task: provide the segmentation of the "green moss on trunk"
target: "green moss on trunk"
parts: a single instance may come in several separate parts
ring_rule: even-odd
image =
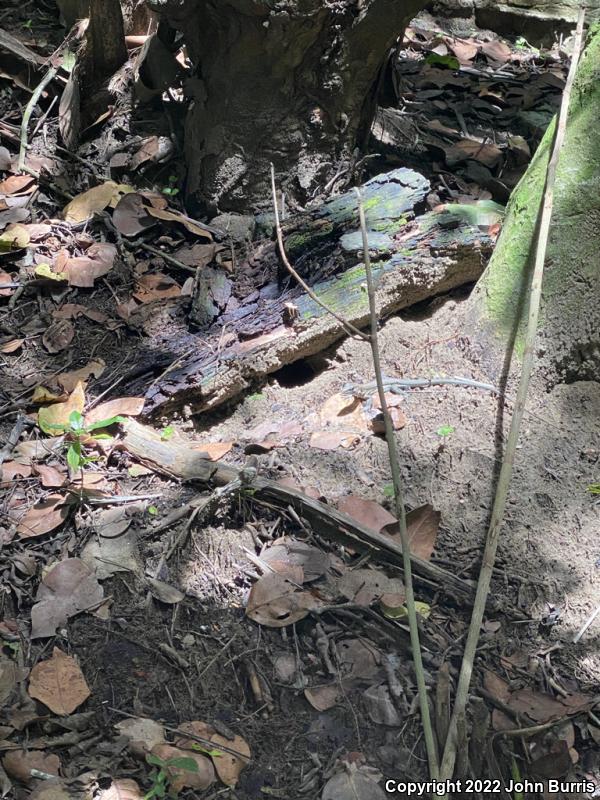
[[[600,295],[598,290],[600,258],[600,138],[597,133],[600,114],[600,31],[590,32],[588,43],[580,64],[572,95],[565,142],[561,153],[554,193],[554,206],[547,254],[540,327],[541,350],[548,361],[561,373],[572,377],[596,374],[600,366],[589,363],[600,337]],[[492,346],[505,344],[515,329],[519,313],[526,305],[531,266],[533,262],[539,209],[542,201],[549,155],[554,137],[555,120],[546,133],[526,173],[515,190],[508,206],[504,227],[489,265],[471,298],[471,321],[474,333],[487,339]],[[522,351],[523,316],[521,312],[521,322],[516,334],[515,346],[518,353]]]

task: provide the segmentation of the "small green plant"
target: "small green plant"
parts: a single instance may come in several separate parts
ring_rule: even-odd
[[[32,19],[28,19],[27,21],[23,22],[22,27],[28,30],[31,30],[32,26]]]
[[[197,763],[192,757],[180,757],[164,760],[153,754],[147,754],[146,761],[151,765],[155,767],[150,776],[152,783],[150,790],[144,795],[144,800],[151,800],[154,798],[174,798],[178,795],[170,787],[172,777],[169,772],[169,768],[173,768],[185,770],[189,772],[198,772],[198,767]]]
[[[175,430],[173,426],[167,426],[162,430],[161,435],[161,440],[166,441],[167,441],[172,438],[175,432]]]
[[[163,187],[162,193],[168,196],[173,197],[179,194],[179,188],[177,187],[178,179],[176,175],[170,175],[168,179],[169,183],[168,186]]]
[[[383,488],[383,495],[388,498],[393,498],[395,493],[394,491],[394,487],[392,483],[388,483],[390,484],[386,484]]]
[[[600,483],[596,483],[598,484],[592,484],[587,487],[587,491],[592,494],[596,495],[600,495]]]
[[[154,505],[150,505],[147,510],[150,515],[154,516],[158,515],[158,508]]]
[[[450,425],[444,425],[439,427],[436,431],[437,435],[443,438],[450,436],[455,430],[454,426]]]
[[[69,416],[68,425],[62,424],[49,424],[45,427],[57,430],[65,434],[68,444],[66,456],[67,463],[73,472],[81,471],[87,464],[93,462],[98,457],[86,455],[86,448],[90,441],[112,438],[107,434],[91,434],[96,430],[108,427],[113,424],[126,421],[122,416],[116,416],[86,425],[83,415],[75,409]]]

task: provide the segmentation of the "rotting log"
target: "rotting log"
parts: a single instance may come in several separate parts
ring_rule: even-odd
[[[402,568],[402,547],[389,537],[368,528],[347,515],[331,506],[309,497],[298,490],[261,477],[256,477],[252,482],[248,496],[259,501],[266,501],[282,508],[291,506],[321,534],[337,542],[351,547],[359,553],[367,553],[380,562]],[[239,477],[240,470],[231,465],[209,461],[204,452],[193,448],[193,443],[176,440],[163,440],[159,431],[130,419],[123,423],[124,436],[118,445],[144,464],[171,477],[186,481],[193,481],[220,486],[225,485]],[[420,584],[436,591],[440,591],[461,603],[469,603],[474,595],[474,585],[471,581],[460,578],[439,566],[411,554],[411,564]]]
[[[253,256],[239,267],[226,292],[222,280],[217,287],[219,298],[206,299],[201,313],[207,313],[207,305],[225,304],[215,324],[200,334],[186,334],[174,339],[168,331],[152,340],[153,351],[169,358],[173,366],[149,388],[139,379],[123,387],[128,393],[146,395],[145,415],[170,415],[186,406],[190,414],[207,410],[241,394],[256,381],[292,362],[316,354],[344,336],[342,326],[298,286],[286,282],[282,287],[275,244],[270,241],[258,246]],[[499,218],[498,206],[449,206],[415,216],[428,192],[428,182],[412,170],[401,169],[372,180],[363,187],[380,318],[431,297],[478,279],[494,244],[489,224]],[[355,195],[351,193],[331,201],[318,210],[286,224],[286,245],[318,297],[355,326],[361,328],[368,323],[368,303],[364,289],[365,273],[361,259]],[[289,319],[291,306],[296,319]]]

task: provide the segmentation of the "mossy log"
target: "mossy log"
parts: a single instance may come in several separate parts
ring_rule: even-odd
[[[554,205],[547,253],[537,350],[538,360],[549,382],[584,380],[600,380],[600,141],[597,130],[600,113],[600,35],[598,31],[591,34],[579,66],[572,94],[565,140],[561,153],[554,190]],[[472,339],[479,342],[481,354],[491,379],[496,381],[502,372],[505,356],[514,340],[516,355],[523,351],[523,309],[527,307],[531,266],[533,262],[539,210],[542,202],[548,163],[555,127],[554,122],[549,128],[528,169],[511,197],[502,231],[488,267],[469,301],[467,324]]]
[[[230,288],[224,311],[210,328],[202,332],[153,342],[154,349],[170,356],[174,366],[145,392],[147,415],[170,414],[186,405],[193,414],[208,409],[242,393],[252,384],[285,365],[317,353],[345,335],[343,327],[302,289],[287,279],[282,286],[279,261],[274,243],[270,240],[258,246],[252,258],[240,266]],[[411,170],[401,169],[384,176],[378,176],[363,186],[380,317],[479,278],[494,243],[489,228],[498,220],[500,207],[493,204],[443,207],[417,215],[429,188],[428,181]],[[368,306],[354,192],[331,201],[310,214],[286,223],[286,239],[296,256],[315,295],[359,329],[368,323]],[[139,383],[130,385],[126,391],[140,393],[145,388]],[[217,292],[225,297],[221,280]],[[326,224],[327,235],[319,235]]]

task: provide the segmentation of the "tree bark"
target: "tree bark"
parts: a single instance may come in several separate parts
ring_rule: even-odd
[[[269,163],[286,175],[283,187],[290,201],[303,203],[336,176],[347,179],[352,170],[354,150],[367,134],[373,114],[376,85],[390,49],[408,21],[426,3],[421,0],[343,0],[327,3],[322,0],[282,0],[278,4],[261,0],[148,0],[150,7],[162,14],[174,28],[182,31],[195,74],[185,87],[190,100],[184,146],[189,169],[187,192],[209,210],[251,210],[270,206]]]
[[[125,42],[124,23],[120,0],[90,0],[89,11],[89,25],[87,31],[86,80],[86,89],[93,92],[98,89],[127,61],[128,55]]]
[[[556,181],[552,225],[547,254],[537,352],[539,364],[550,382],[600,379],[600,140],[597,134],[597,121],[600,116],[600,85],[597,79],[600,68],[600,33],[594,33],[581,60],[572,95],[565,142],[561,154]],[[481,345],[480,357],[487,362],[489,376],[497,381],[508,348],[514,340],[516,354],[522,353],[523,344],[522,309],[526,308],[537,221],[554,130],[554,122],[549,128],[526,173],[512,195],[501,235],[489,264],[469,301],[467,316],[470,333]]]

